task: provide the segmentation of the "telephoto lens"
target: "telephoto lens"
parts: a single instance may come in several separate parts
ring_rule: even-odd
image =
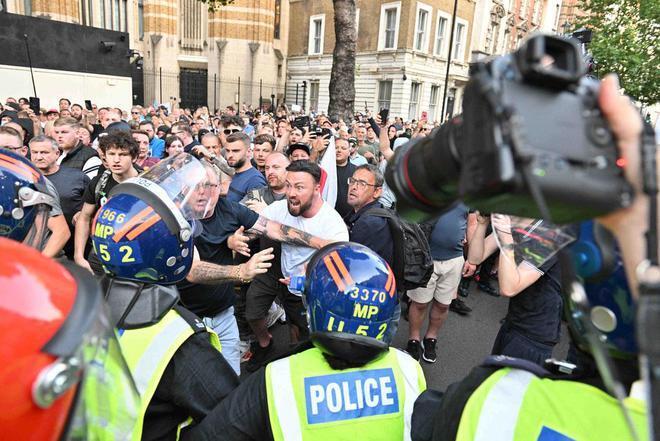
[[[456,117],[434,130],[429,136],[415,139],[399,147],[386,170],[385,175],[388,184],[397,197],[397,212],[407,220],[419,222],[451,207],[458,197],[458,187],[460,172],[460,151],[457,147],[460,143],[462,120]]]

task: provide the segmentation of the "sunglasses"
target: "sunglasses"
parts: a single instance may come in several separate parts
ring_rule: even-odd
[[[241,130],[239,129],[224,129],[223,132],[225,135],[229,135],[234,133],[241,132]]]

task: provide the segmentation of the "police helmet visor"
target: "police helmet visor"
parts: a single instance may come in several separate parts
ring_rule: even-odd
[[[575,240],[575,235],[568,229],[543,220],[519,217],[492,213],[491,218],[493,232],[502,256],[507,259],[514,261],[516,265],[524,262],[536,268],[540,268],[563,248]]]
[[[183,152],[174,156],[164,159],[139,176],[156,184],[164,190],[170,198],[181,211],[187,220],[199,219],[208,215],[210,208],[217,200],[217,195],[213,195],[219,191],[219,178],[216,172],[215,177],[207,171],[208,168],[192,155]]]
[[[108,316],[104,311],[86,336],[80,352],[83,367],[82,376],[78,392],[78,399],[70,421],[68,439],[129,439],[137,420],[139,412],[139,398],[136,386],[121,351],[114,329],[110,324]]]

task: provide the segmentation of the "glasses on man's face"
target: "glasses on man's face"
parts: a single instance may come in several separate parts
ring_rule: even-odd
[[[355,179],[351,177],[349,178],[348,178],[347,182],[349,186],[356,185],[358,189],[363,190],[367,188],[365,187],[372,187],[377,188],[378,186],[374,184],[370,184],[362,180]]]
[[[214,189],[219,187],[219,184],[206,182],[204,183],[200,183],[196,185],[196,189],[198,190],[202,190],[206,191],[210,189]]]
[[[136,115],[140,113],[136,111],[132,111],[131,113]]]
[[[223,132],[226,135],[230,135],[234,133],[241,132],[241,130],[239,129],[224,129]]]

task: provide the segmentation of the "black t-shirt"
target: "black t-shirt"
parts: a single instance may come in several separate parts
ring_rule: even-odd
[[[241,225],[247,230],[255,224],[259,215],[246,207],[234,202],[223,199],[219,199],[213,214],[210,218],[200,220],[202,227],[202,233],[195,238],[194,242],[202,261],[223,265],[233,265],[232,251],[227,247],[227,240]],[[233,282],[209,285],[205,284],[195,284],[183,279],[178,285],[182,304],[200,317],[212,317],[234,304],[234,297]]]
[[[533,284],[515,296],[510,299],[508,311],[506,319],[509,325],[523,333],[527,336],[541,343],[554,344],[559,341],[562,309],[563,302],[561,295],[561,271],[557,256],[553,256],[539,268],[544,274]]]
[[[353,211],[353,208],[347,203],[348,189],[348,185],[347,181],[353,174],[356,168],[356,166],[349,161],[345,166],[336,165],[337,173],[337,197],[335,205],[335,209],[343,218]]]
[[[83,196],[87,187],[90,183],[90,179],[86,174],[79,170],[68,167],[60,167],[58,171],[47,176],[56,188],[59,194],[62,211],[70,226],[72,216],[82,208],[83,202]]]
[[[105,173],[101,172],[95,177],[91,180],[87,186],[83,195],[83,202],[95,205],[97,210],[98,210],[104,201],[102,201],[104,195],[106,199],[111,189],[115,186],[119,184],[113,177],[112,174],[109,174],[106,184],[100,189],[100,194],[98,199],[95,194],[97,184],[104,174]]]

